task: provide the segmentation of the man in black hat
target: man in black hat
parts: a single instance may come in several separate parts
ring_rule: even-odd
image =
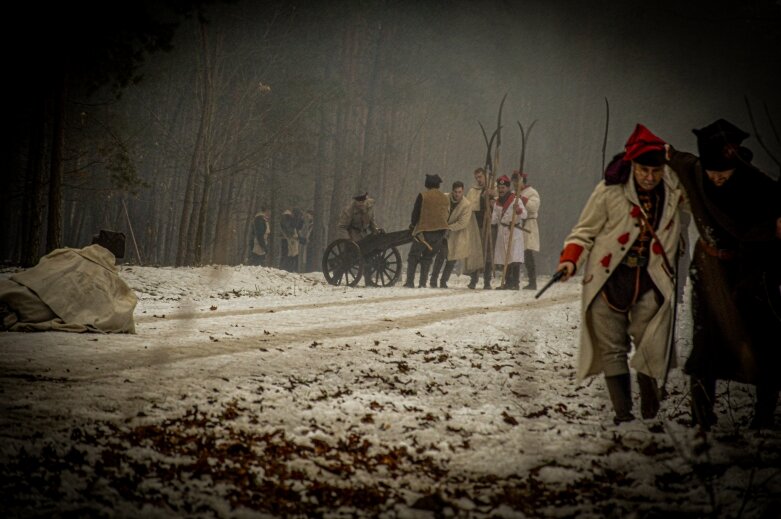
[[[692,423],[707,431],[717,420],[713,408],[717,378],[755,384],[757,388],[752,428],[772,427],[781,378],[776,371],[781,364],[781,349],[778,344],[781,334],[781,240],[781,187],[751,164],[752,152],[741,144],[750,135],[722,118],[709,125],[695,131],[699,156],[668,149],[669,164],[676,171],[684,187],[700,237],[694,249],[690,274],[693,289],[692,304],[694,318],[692,351],[684,369],[690,376],[692,400]]]
[[[448,196],[439,190],[442,180],[438,175],[427,175],[425,179],[425,186],[426,190],[418,195],[412,212],[410,228],[413,238],[413,242],[408,255],[407,277],[404,287],[414,288],[414,276],[419,263],[421,267],[419,282],[419,287],[425,287],[431,263],[438,252],[448,227],[448,217],[450,205]]]
[[[368,196],[368,192],[362,190],[356,193],[353,197],[351,203],[342,209],[337,225],[338,230],[337,235],[338,238],[347,239],[357,242],[370,235],[384,232],[376,223],[374,213],[375,200]],[[373,271],[371,263],[365,263],[366,270],[363,277],[366,286],[376,286],[372,275]]]
[[[356,242],[370,234],[378,233],[379,229],[375,221],[374,212],[375,199],[369,197],[367,191],[360,191],[354,195],[350,204],[343,208],[337,224],[339,238],[349,239]]]

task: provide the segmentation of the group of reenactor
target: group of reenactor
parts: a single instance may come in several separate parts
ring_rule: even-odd
[[[540,204],[539,192],[525,182],[527,176],[516,170],[512,179],[504,175],[499,177],[494,185],[490,185],[483,167],[474,171],[474,184],[466,193],[463,181],[454,181],[448,194],[439,190],[443,180],[437,175],[426,175],[423,191],[416,197],[409,226],[413,240],[408,256],[405,287],[415,288],[415,277],[419,266],[418,287],[446,288],[457,263],[461,262],[461,272],[470,276],[469,289],[475,289],[482,274],[484,289],[492,289],[491,280],[498,266],[501,271],[501,282],[497,289],[519,290],[521,264],[526,262],[529,281],[525,289],[536,289],[536,276],[533,253],[539,250],[540,241],[537,220]]]
[[[306,270],[309,238],[312,232],[314,223],[314,214],[312,210],[305,211],[297,208],[285,208],[281,214],[280,223],[281,236],[279,268],[291,272],[302,272]],[[253,236],[252,245],[249,256],[250,265],[269,266],[271,227],[271,209],[264,207],[253,217]]]

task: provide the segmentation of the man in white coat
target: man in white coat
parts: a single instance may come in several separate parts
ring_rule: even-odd
[[[675,262],[680,233],[679,209],[684,200],[678,180],[665,165],[664,142],[639,123],[625,145],[625,153],[616,157],[607,169],[604,180],[598,184],[583,210],[579,220],[565,240],[557,270],[566,272],[562,280],[568,280],[578,269],[583,271],[578,381],[603,372],[615,414],[614,424],[633,420],[630,366],[636,370],[643,418],[652,419],[659,410],[656,379],[663,378],[675,358],[674,351],[667,358],[669,333],[673,317]],[[636,350],[629,363],[628,358],[633,344]]]
[[[494,252],[494,264],[503,266],[508,265],[503,285],[497,289],[511,289],[518,290],[520,283],[520,267],[524,257],[524,239],[522,229],[524,219],[528,216],[528,212],[521,199],[511,191],[511,182],[508,176],[504,175],[497,179],[497,185],[498,197],[494,205],[491,223],[498,226],[497,237]]]
[[[538,222],[538,218],[541,202],[539,192],[527,182],[529,176],[525,173],[522,173],[516,170],[513,174],[513,181],[516,181],[516,175],[520,175],[520,185],[519,194],[528,212],[528,216],[524,221],[522,229],[524,236],[524,263],[528,279],[527,285],[523,287],[526,290],[537,290],[536,277],[536,267],[535,258],[536,254],[540,249],[540,235]]]

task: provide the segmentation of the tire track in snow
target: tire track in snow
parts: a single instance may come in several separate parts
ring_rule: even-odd
[[[288,332],[247,336],[230,340],[213,341],[208,334],[199,332],[198,336],[183,342],[167,345],[163,336],[154,348],[111,349],[103,351],[89,350],[89,362],[74,351],[57,366],[58,375],[48,371],[47,376],[63,376],[72,381],[92,381],[114,377],[118,372],[137,369],[160,369],[167,365],[216,357],[247,353],[263,348],[284,352],[295,344],[303,342],[347,339],[421,327],[432,324],[498,313],[522,310],[538,310],[576,302],[580,297],[579,291],[539,300],[529,300],[495,306],[499,302],[492,297],[479,304],[435,310],[428,310],[424,313],[393,318],[374,318],[342,326],[324,326],[320,325]],[[16,366],[27,373],[36,370],[30,366]],[[429,299],[437,295],[420,297],[403,299]],[[100,373],[93,370],[95,365],[100,365]],[[371,304],[371,301],[361,301],[361,305]],[[208,317],[218,317],[211,312]],[[5,364],[6,370],[12,367]],[[257,310],[260,314],[266,310]]]
[[[151,315],[143,315],[135,318],[136,324],[152,323],[158,323],[162,320],[176,320],[209,319],[219,317],[242,316],[269,313],[278,313],[288,311],[314,309],[321,309],[331,307],[363,305],[374,303],[381,303],[393,301],[405,301],[460,296],[475,292],[471,290],[460,294],[454,294],[453,291],[448,292],[403,296],[388,296],[372,298],[366,298],[343,300],[319,303],[309,303],[279,306],[270,306],[253,308],[218,311],[182,312],[167,314],[162,318]]]

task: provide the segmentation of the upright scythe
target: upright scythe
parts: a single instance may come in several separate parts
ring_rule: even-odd
[[[496,176],[499,169],[501,140],[502,118],[503,107],[508,94],[506,92],[500,103],[498,113],[496,129],[494,133],[496,140],[495,152],[491,170],[489,176],[486,180],[486,187],[483,194],[486,208],[482,225],[482,230],[486,238],[485,243],[484,257],[488,258],[490,253],[490,272],[489,276],[493,277],[494,266],[493,259],[493,236],[491,230],[491,217],[492,209],[489,192],[493,189]],[[489,156],[490,154],[490,145],[489,147]],[[494,138],[492,135],[492,142]]]

